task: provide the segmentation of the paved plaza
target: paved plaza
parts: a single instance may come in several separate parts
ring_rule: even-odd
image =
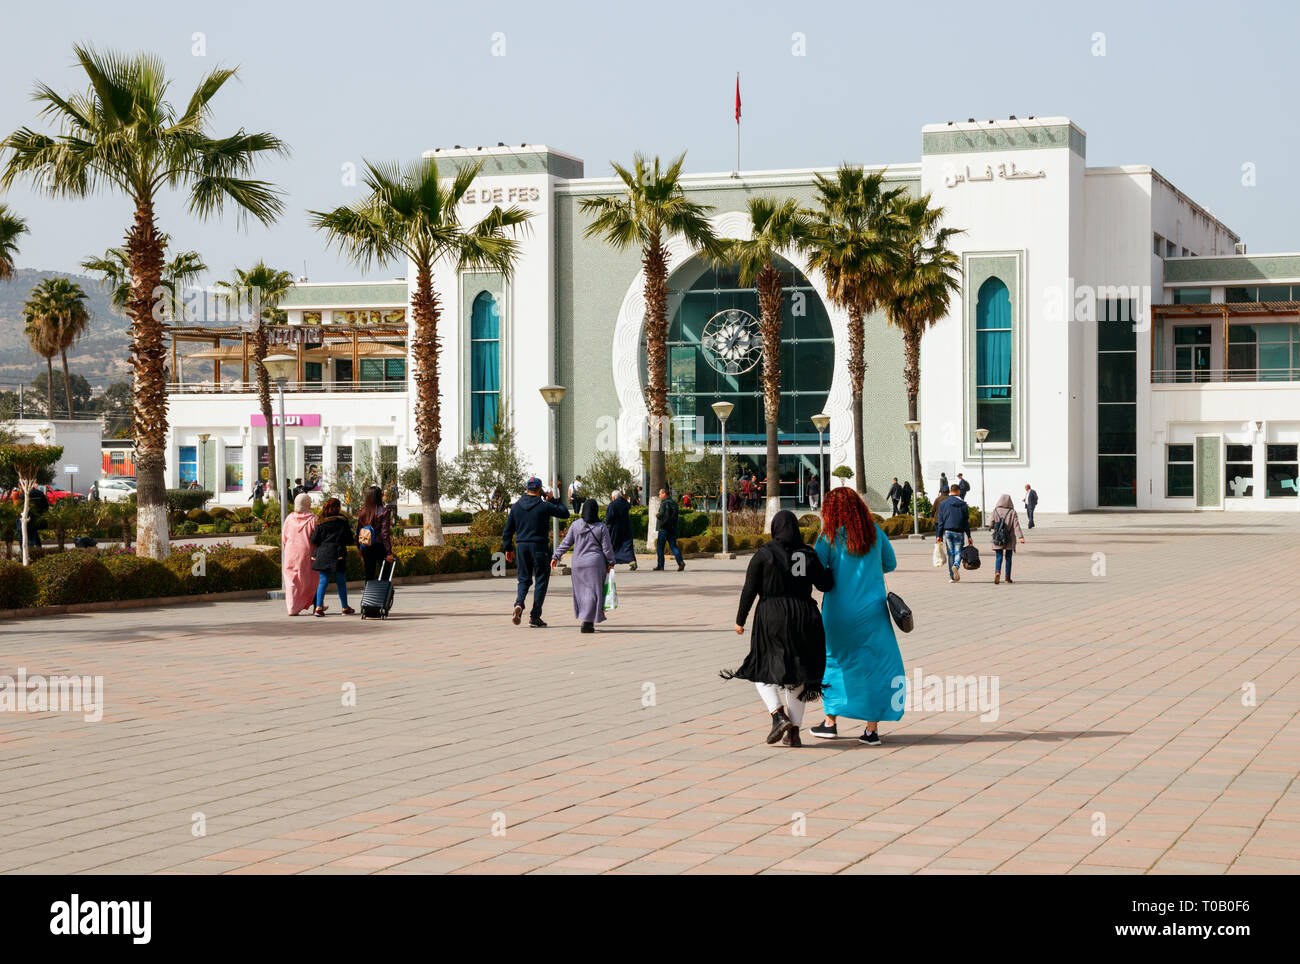
[[[751,684],[717,677],[740,663],[749,644],[731,630],[746,559],[690,561],[684,573],[618,572],[623,605],[595,636],[578,635],[565,578],[553,579],[545,631],[511,626],[512,577],[403,587],[387,624],[337,616],[286,618],[282,602],[240,601],[0,622],[0,674],[103,676],[104,719],[86,723],[79,713],[0,712],[0,871],[27,873],[1053,873],[1300,873],[1300,602],[1293,559],[1300,523],[1294,515],[1046,515],[1016,559],[1015,586],[992,585],[992,557],[955,587],[930,565],[931,542],[895,542],[901,566],[888,582],[916,611],[916,631],[900,638],[908,674],[996,678],[1000,702],[997,720],[981,721],[978,710],[910,709],[901,722],[881,725],[883,747],[859,745],[860,728],[841,720],[843,738],[787,749],[762,743],[769,721]],[[814,704],[804,725],[822,719]]]

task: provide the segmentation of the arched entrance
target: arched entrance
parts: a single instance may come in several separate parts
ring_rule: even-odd
[[[740,284],[735,269],[714,267],[698,256],[685,261],[669,278],[669,323],[667,339],[668,390],[676,437],[688,444],[718,446],[721,427],[710,406],[721,399],[736,405],[727,423],[728,448],[736,457],[742,471],[762,480],[766,474],[766,422],[761,384],[762,360],[742,371],[729,372],[704,342],[703,335],[708,321],[727,309],[740,309],[757,318],[759,313],[757,290]],[[781,459],[780,493],[784,507],[807,505],[809,487],[817,473],[825,479],[830,463],[829,449],[822,466],[818,467],[818,436],[811,416],[827,410],[835,371],[835,341],[830,317],[814,286],[795,266],[780,258],[775,264],[782,276],[781,401],[778,422]],[[639,345],[639,377],[643,389],[647,378],[644,332]]]

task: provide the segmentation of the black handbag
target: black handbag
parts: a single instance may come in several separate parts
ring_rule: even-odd
[[[890,614],[894,622],[901,631],[905,633],[911,632],[914,626],[913,615],[912,611],[901,597],[891,591],[887,591],[886,600]]]

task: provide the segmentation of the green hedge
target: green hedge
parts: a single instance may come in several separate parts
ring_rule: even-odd
[[[0,609],[17,609],[37,606],[38,584],[30,567],[23,566],[20,561],[0,560]]]
[[[912,533],[914,528],[913,517],[909,515],[898,515],[887,518],[879,526],[886,536],[892,540],[906,537]],[[933,519],[928,517],[919,517],[919,531],[923,534],[933,532],[935,527]]]
[[[499,538],[503,536],[507,520],[507,513],[490,511],[481,511],[474,514],[470,523],[469,531],[471,535],[483,538]]]
[[[192,509],[202,508],[205,503],[213,498],[214,493],[208,490],[196,489],[166,489],[165,494],[165,499],[169,512],[173,514],[182,514],[187,513]]]
[[[180,579],[161,561],[128,554],[103,557],[102,562],[116,583],[116,598],[121,600],[173,596],[180,595],[182,591]]]
[[[30,565],[31,573],[37,584],[36,606],[49,606],[108,601],[117,597],[114,577],[99,559],[95,549],[49,553]]]

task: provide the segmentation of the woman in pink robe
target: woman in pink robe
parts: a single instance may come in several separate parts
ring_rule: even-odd
[[[310,494],[303,493],[296,496],[293,512],[287,515],[282,532],[282,559],[283,583],[288,614],[294,616],[313,607],[318,581],[318,574],[312,570],[313,549],[310,538],[317,525],[317,517],[313,512]]]

